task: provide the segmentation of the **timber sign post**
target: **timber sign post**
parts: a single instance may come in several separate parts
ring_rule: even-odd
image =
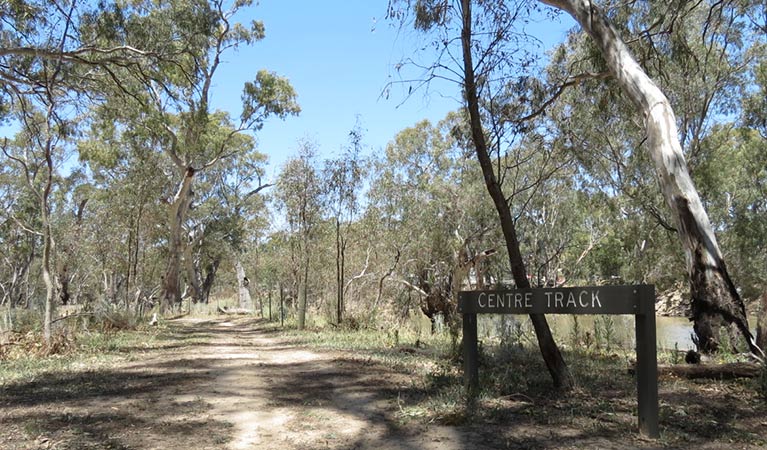
[[[659,436],[656,338],[655,317],[655,291],[653,285],[637,285],[633,286],[606,286],[479,291],[465,291],[459,293],[458,311],[463,315],[464,357],[464,382],[471,391],[476,392],[479,382],[478,363],[477,314],[567,314],[634,315],[636,333],[638,416],[639,429],[642,434],[654,438]]]

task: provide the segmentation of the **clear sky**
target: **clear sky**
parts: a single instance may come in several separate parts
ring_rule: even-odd
[[[435,122],[459,107],[459,87],[448,83],[433,84],[429,91],[419,91],[406,99],[408,85],[393,87],[387,100],[381,94],[388,82],[398,79],[394,66],[426,43],[417,32],[400,29],[385,18],[388,0],[327,1],[293,0],[263,0],[239,16],[240,21],[263,20],[267,37],[262,41],[228,54],[215,82],[213,106],[239,115],[241,86],[261,69],[270,70],[288,78],[297,92],[302,114],[283,120],[269,120],[256,135],[260,151],[269,155],[269,175],[274,176],[288,157],[295,154],[298,139],[308,138],[317,144],[322,159],[338,154],[342,145],[348,144],[348,134],[359,116],[364,132],[363,143],[374,152],[378,152],[401,130],[425,118]],[[561,41],[572,22],[561,19],[555,22],[541,21],[533,31],[547,45]]]

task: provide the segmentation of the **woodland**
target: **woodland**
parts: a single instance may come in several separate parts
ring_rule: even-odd
[[[133,327],[203,310],[254,315],[304,331],[319,328],[352,330],[393,329],[428,318],[430,332],[446,333],[457,348],[461,338],[456,303],[459,290],[619,284],[651,284],[682,299],[678,309],[693,322],[698,353],[740,352],[763,362],[767,332],[746,320],[767,310],[767,7],[760,1],[390,0],[381,4],[391,24],[419,32],[430,51],[408,57],[397,67],[409,75],[382,90],[404,85],[416,96],[437,79],[453,82],[461,96],[453,111],[437,123],[424,120],[398,132],[382,150],[368,147],[363,117],[351,130],[338,158],[322,159],[316,143],[302,139],[273,182],[265,178],[269,160],[255,142],[267,118],[289,120],[300,113],[300,96],[287,79],[265,68],[242,86],[242,111],[236,116],[212,108],[213,86],[224,57],[268,37],[263,22],[238,23],[238,11],[257,7],[252,0],[141,0],[82,2],[67,0],[13,0],[0,2],[0,118],[6,125],[0,164],[0,325],[6,345],[15,333],[30,331],[35,341],[54,350],[59,335],[106,327]],[[543,315],[530,316],[534,337],[555,387],[573,388],[573,378]],[[566,13],[579,23],[538,68],[542,46],[524,31],[529,20],[551,20]]]

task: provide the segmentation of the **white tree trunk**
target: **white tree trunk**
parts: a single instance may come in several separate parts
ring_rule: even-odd
[[[675,115],[668,99],[635,60],[615,29],[603,13],[589,0],[539,0],[545,3],[565,11],[574,17],[581,26],[596,42],[611,72],[621,87],[644,116],[649,150],[654,164],[663,196],[674,217],[674,221],[684,248],[692,298],[692,307],[695,323],[694,327],[701,351],[715,351],[718,347],[718,329],[722,320],[736,325],[743,335],[753,353],[760,353],[748,328],[744,305],[729,275],[710,222],[689,173],[678,137]]]
[[[246,276],[244,268],[238,255],[235,261],[235,267],[238,283],[238,292],[239,308],[248,310],[252,310],[254,306],[249,290],[249,282]]]

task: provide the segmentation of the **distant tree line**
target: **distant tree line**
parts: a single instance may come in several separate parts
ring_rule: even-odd
[[[210,106],[216,74],[225,54],[266,37],[263,23],[237,24],[237,12],[251,3],[191,0],[86,4],[64,1],[7,1],[0,8],[5,21],[0,34],[0,114],[19,131],[2,140],[0,235],[2,308],[38,310],[49,337],[57,306],[76,304],[90,311],[103,305],[137,312],[234,297],[242,308],[264,311],[281,297],[300,327],[319,322],[363,327],[386,320],[400,323],[421,314],[457,333],[456,292],[466,288],[653,282],[658,288],[684,290],[704,351],[726,345],[719,327],[738,323],[740,298],[749,306],[765,295],[767,275],[767,75],[765,6],[756,2],[546,2],[576,16],[587,32],[576,29],[544,59],[524,30],[524,18],[558,14],[537,1],[390,1],[390,18],[421,30],[438,51],[421,83],[438,76],[456,81],[465,101],[438,123],[422,121],[398,132],[382,150],[366,144],[364,116],[351,124],[348,143],[339,149],[322,149],[312,141],[299,141],[272,186],[264,178],[268,158],[258,150],[254,137],[268,116],[285,118],[300,111],[294,91],[286,79],[264,69],[243,86],[241,115],[234,117]],[[684,236],[697,235],[698,209],[670,205],[669,174],[661,175],[647,121],[652,114],[637,108],[643,97],[627,94],[602,31],[613,29],[637,65],[673,106],[678,147],[686,166],[721,253]],[[731,284],[703,281],[697,252],[707,252]],[[585,22],[580,8],[588,3],[606,22]],[[322,161],[319,153],[337,155]]]

